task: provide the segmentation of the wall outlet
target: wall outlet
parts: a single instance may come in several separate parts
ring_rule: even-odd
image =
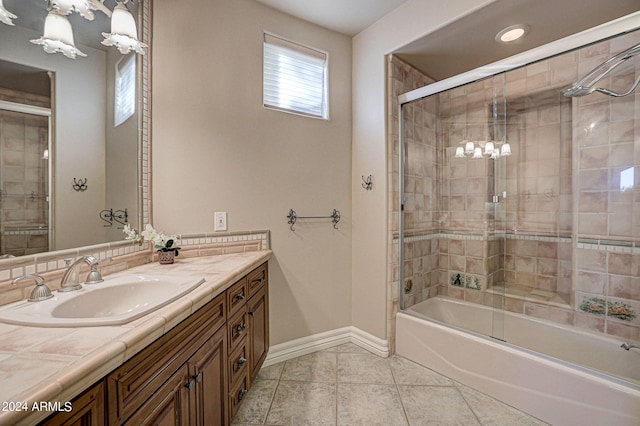
[[[227,229],[227,213],[225,212],[215,212],[214,217],[215,222],[214,226],[214,230],[217,231],[226,231]]]

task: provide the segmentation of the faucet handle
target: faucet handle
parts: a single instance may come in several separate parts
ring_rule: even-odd
[[[36,286],[32,291],[28,301],[35,302],[44,300],[54,297],[50,289],[45,285],[45,281],[43,277],[39,275],[35,274],[28,274],[12,280],[12,284],[15,285],[22,281],[29,280],[35,280]]]
[[[104,281],[98,269],[98,265],[104,262],[109,262],[113,259],[109,258],[102,259],[95,259],[90,263],[91,269],[84,284],[96,284]]]

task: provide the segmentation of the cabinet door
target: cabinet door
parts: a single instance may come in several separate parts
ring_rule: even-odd
[[[190,417],[188,396],[190,383],[190,377],[188,369],[185,365],[179,369],[135,412],[122,424],[128,426],[145,426],[149,425],[158,426],[171,426],[188,425],[192,424]]]
[[[68,412],[63,412],[53,415],[46,420],[40,425],[47,426],[101,426],[105,424],[105,401],[104,384],[102,381],[97,384],[72,401],[72,411]]]
[[[250,376],[251,382],[255,379],[267,355],[269,344],[269,320],[268,297],[268,288],[266,284],[255,293],[249,301],[247,306],[249,326],[248,327],[249,331],[250,371]]]
[[[191,424],[202,426],[223,426],[227,417],[225,400],[227,395],[226,354],[226,327],[221,327],[219,331],[206,342],[187,362],[191,379],[191,383],[189,395],[189,403],[191,414]]]

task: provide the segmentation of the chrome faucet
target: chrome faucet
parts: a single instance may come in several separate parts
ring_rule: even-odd
[[[622,344],[621,347],[622,348],[628,351],[629,350],[634,348],[636,349],[640,349],[640,345],[632,344],[630,344],[626,342]]]
[[[72,259],[68,259],[67,262],[68,267],[63,276],[61,282],[61,288],[57,291],[64,292],[78,290],[82,288],[82,286],[79,282],[77,268],[83,263],[89,265],[91,269],[86,279],[85,284],[95,284],[103,281],[100,273],[97,268],[101,262],[112,260],[109,258],[99,260],[92,256],[83,256],[71,263]]]
[[[36,302],[46,300],[53,297],[53,295],[50,290],[45,284],[44,278],[42,276],[34,274],[27,274],[29,275],[22,276],[13,280],[12,283],[14,285],[26,280],[35,280],[36,286],[32,291],[29,300],[31,302]]]

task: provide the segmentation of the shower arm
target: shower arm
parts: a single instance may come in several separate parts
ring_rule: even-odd
[[[609,89],[592,87],[609,74],[628,59],[640,54],[640,43],[612,57],[595,68],[567,89],[563,90],[563,94],[568,97],[581,97],[592,93],[596,91],[614,97],[622,97],[630,94],[637,88],[640,83],[640,76],[627,92],[621,93],[616,92]],[[585,82],[589,81],[592,77],[607,67],[610,67],[604,71],[585,86]]]

